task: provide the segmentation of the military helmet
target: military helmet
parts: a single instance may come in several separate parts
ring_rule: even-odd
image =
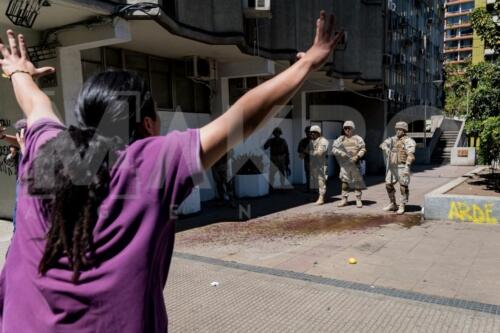
[[[321,134],[321,130],[320,126],[316,125],[313,125],[312,127],[311,125],[310,132],[316,132],[320,134]]]
[[[280,127],[276,127],[276,129],[275,127],[272,133],[275,135],[282,135],[282,131]]]
[[[404,130],[406,133],[408,130],[408,124],[406,122],[402,121],[396,123],[395,127],[396,131],[398,129]]]
[[[343,128],[349,127],[353,129],[353,130],[355,129],[355,125],[353,121],[347,120],[349,121],[345,121],[343,125]]]

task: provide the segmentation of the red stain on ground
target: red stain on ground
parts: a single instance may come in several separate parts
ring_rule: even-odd
[[[276,219],[258,219],[245,222],[225,222],[183,232],[177,234],[177,243],[181,245],[214,243],[225,244],[248,242],[259,240],[267,240],[271,241],[277,239],[300,238],[308,236],[329,233],[337,233],[359,231],[371,228],[375,228],[390,224],[398,224],[406,228],[410,228],[421,224],[421,216],[417,214],[397,215],[353,216],[334,214],[316,217],[308,215]]]

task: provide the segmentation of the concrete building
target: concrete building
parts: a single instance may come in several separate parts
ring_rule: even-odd
[[[159,106],[163,132],[202,126],[228,109],[235,100],[252,87],[285,69],[294,61],[297,52],[305,50],[313,41],[315,20],[321,8],[337,14],[336,30],[345,29],[348,37],[325,66],[310,77],[292,101],[271,123],[235,149],[237,155],[246,154],[267,155],[261,148],[275,126],[280,126],[293,154],[291,183],[304,183],[303,164],[297,155],[296,147],[303,134],[303,128],[310,124],[320,124],[327,138],[333,140],[340,134],[342,122],[350,118],[357,123],[358,133],[365,137],[368,145],[367,169],[369,173],[379,173],[385,168],[378,146],[386,134],[385,127],[400,111],[412,106],[439,107],[439,86],[431,82],[439,79],[441,71],[439,57],[443,37],[443,0],[390,0],[297,1],[277,0],[209,0],[156,0],[153,5],[134,0],[83,0],[46,0],[40,9],[31,28],[19,28],[5,15],[8,5],[16,0],[0,1],[0,36],[9,26],[24,33],[31,49],[32,59],[42,65],[54,65],[58,73],[39,82],[52,98],[62,118],[68,123],[74,122],[73,110],[78,93],[85,79],[94,73],[108,69],[125,69],[137,71],[146,79]],[[0,82],[0,118],[13,123],[22,116],[7,80]],[[1,172],[0,177],[3,192],[0,198],[0,216],[9,216],[13,202],[14,178],[11,171]],[[209,174],[201,188],[201,200],[213,198],[211,178]],[[329,171],[332,176],[336,170],[332,157]],[[418,117],[424,118],[424,109],[418,109]]]
[[[492,48],[484,45],[484,43],[480,38],[473,30],[470,20],[470,15],[475,8],[485,8],[489,11],[493,12],[494,8],[495,0],[446,0],[445,15],[445,32],[444,43],[445,63],[450,64],[466,64],[471,62],[474,64],[487,60],[493,60],[497,56]],[[492,15],[499,16],[492,12]]]

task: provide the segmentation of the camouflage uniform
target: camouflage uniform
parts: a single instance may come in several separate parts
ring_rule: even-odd
[[[356,198],[360,200],[362,193],[361,191],[365,186],[360,169],[359,161],[366,153],[366,149],[364,140],[360,136],[356,135],[349,137],[343,135],[334,141],[332,152],[335,156],[341,168],[339,177],[342,183],[342,196],[346,202],[351,184],[353,184],[355,191]]]
[[[386,156],[387,166],[385,182],[389,198],[391,202],[390,205],[385,208],[385,210],[395,210],[396,202],[394,183],[395,184],[399,181],[402,198],[399,208],[398,213],[404,213],[404,206],[408,203],[409,197],[410,169],[411,164],[415,161],[415,152],[416,144],[414,140],[405,134],[401,137],[394,136],[385,140],[380,146]],[[396,123],[396,129],[400,128],[406,131],[408,130],[408,125],[403,122]]]
[[[311,179],[310,183],[313,188],[318,188],[319,195],[318,204],[324,203],[324,197],[326,193],[327,167],[327,155],[329,143],[327,139],[321,136],[314,140],[311,140],[309,145],[310,165]],[[314,127],[318,127],[316,126],[311,127],[311,132],[313,132]]]
[[[279,173],[281,187],[285,187],[286,176],[290,171],[289,167],[290,161],[288,146],[285,140],[279,136],[275,136],[275,137],[268,139],[264,146],[264,149],[270,149],[270,157],[271,163],[269,173],[269,183],[273,188],[276,173]],[[272,132],[276,134],[276,129]],[[281,136],[281,129],[279,132]]]

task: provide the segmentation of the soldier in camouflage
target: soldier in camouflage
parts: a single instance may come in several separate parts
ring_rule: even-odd
[[[410,168],[415,159],[415,152],[416,144],[414,140],[407,135],[409,125],[405,122],[397,122],[395,127],[396,131],[396,135],[385,140],[380,146],[386,157],[386,187],[390,201],[390,204],[383,209],[386,211],[397,211],[397,214],[403,214],[405,211],[405,206],[408,202],[409,198]],[[398,208],[396,204],[396,199],[395,195],[396,191],[394,185],[399,181],[402,198]]]
[[[366,154],[366,149],[364,140],[359,135],[354,135],[355,125],[352,121],[346,121],[343,126],[344,134],[334,141],[333,145],[332,154],[336,157],[341,169],[339,174],[342,186],[342,199],[338,206],[341,207],[348,205],[348,195],[351,183],[355,190],[356,202],[356,206],[361,209],[363,205],[361,198],[362,194],[362,190],[365,186],[361,172],[359,163],[361,158]]]
[[[321,205],[325,203],[327,172],[327,155],[329,143],[327,139],[321,136],[321,128],[316,125],[310,127],[311,140],[309,146],[311,181],[311,186],[318,187],[319,196],[316,202],[317,205]]]
[[[274,183],[276,174],[278,173],[280,181],[280,188],[282,189],[285,187],[286,177],[291,175],[291,171],[289,166],[290,164],[290,159],[288,146],[286,141],[282,137],[281,139],[282,132],[281,128],[277,127],[273,131],[273,138],[268,139],[264,146],[264,149],[270,149],[270,157],[271,163],[269,173],[269,182],[271,187],[274,187]]]

